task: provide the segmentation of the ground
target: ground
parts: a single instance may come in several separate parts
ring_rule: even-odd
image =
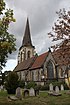
[[[36,97],[31,97],[23,98],[23,100],[13,101],[9,101],[7,97],[10,96],[6,93],[8,92],[2,92],[4,91],[0,92],[0,105],[70,105],[70,94],[65,94],[66,91],[64,91],[62,92],[62,96],[54,97],[56,96],[49,96],[47,92],[48,91],[40,92],[40,95]]]

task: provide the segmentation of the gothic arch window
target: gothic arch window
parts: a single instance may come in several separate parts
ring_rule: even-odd
[[[54,70],[52,61],[49,61],[47,64],[47,73],[48,79],[50,79],[54,78]]]
[[[27,58],[30,58],[30,51],[28,51],[27,54]]]
[[[62,68],[61,70],[61,77],[65,76],[64,75],[64,72]]]
[[[18,53],[18,65],[20,62],[20,53]]]
[[[34,81],[34,72],[32,70],[32,81]]]
[[[21,63],[22,61],[22,51],[21,53]]]
[[[39,69],[38,71],[38,82],[39,80]]]

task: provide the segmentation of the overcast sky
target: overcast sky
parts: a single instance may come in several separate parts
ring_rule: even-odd
[[[39,54],[45,53],[44,52],[48,51],[48,47],[50,47],[52,43],[51,40],[50,38],[49,40],[47,33],[50,32],[52,27],[54,23],[58,18],[57,14],[56,16],[56,11],[58,11],[58,10],[63,8],[70,9],[70,0],[5,0],[6,2],[7,7],[13,9],[14,11],[14,16],[16,19],[16,23],[12,23],[10,26],[9,32],[15,35],[16,39],[17,51],[11,55],[10,55],[7,63],[5,68],[3,69],[4,71],[7,70],[11,70],[16,66],[17,62],[17,56],[19,47],[21,46],[22,40],[24,33],[26,22],[27,16],[29,19],[31,33],[31,36],[34,47],[35,45],[36,51]]]

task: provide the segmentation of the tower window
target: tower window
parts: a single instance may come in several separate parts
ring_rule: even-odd
[[[28,51],[27,56],[27,58],[30,58],[30,51]]]
[[[22,61],[22,51],[21,53],[21,63]]]

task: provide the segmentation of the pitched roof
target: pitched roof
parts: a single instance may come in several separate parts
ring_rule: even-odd
[[[35,60],[36,58],[36,56],[35,56],[31,58],[28,58],[28,60],[25,60],[17,65],[14,70],[15,71],[19,71],[26,70],[31,67],[31,66]]]
[[[22,43],[22,46],[29,46],[34,48],[34,46],[32,44],[30,31],[29,22],[28,17],[27,19],[26,26],[24,35]]]
[[[30,69],[30,70],[35,69],[42,67],[42,66],[45,61],[47,56],[48,56],[48,52],[45,53],[37,57],[35,61]]]
[[[26,70],[31,69],[29,70],[36,69],[42,67],[42,66],[45,61],[47,56],[48,56],[48,52],[45,53],[39,56],[35,56],[31,58],[30,58],[27,60],[25,60],[17,65],[14,70],[15,71],[19,72],[18,71]]]

